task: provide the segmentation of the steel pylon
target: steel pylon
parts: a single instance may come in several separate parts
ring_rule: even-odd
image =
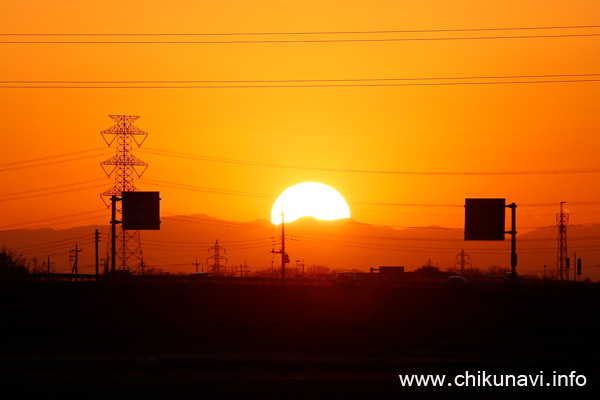
[[[140,147],[148,134],[132,124],[139,118],[139,116],[123,115],[109,115],[117,124],[100,132],[103,138],[109,147],[115,147],[117,153],[112,157],[100,163],[102,168],[108,177],[114,176],[114,186],[100,194],[106,206],[111,206],[106,200],[114,196],[120,197],[123,192],[130,192],[139,191],[134,184],[134,177],[140,178],[148,167],[147,163],[132,155],[134,144]],[[143,263],[141,243],[139,231],[131,231],[125,230],[119,225],[115,238],[116,257],[116,264],[119,269],[135,272]],[[117,220],[122,221],[122,207],[121,202],[117,202]],[[107,260],[110,256],[112,237],[110,231],[107,249]]]

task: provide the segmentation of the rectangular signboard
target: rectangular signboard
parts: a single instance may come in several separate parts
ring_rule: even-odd
[[[470,199],[465,199],[465,240],[489,240],[496,241],[505,240],[505,199],[472,198]]]
[[[122,229],[127,230],[160,230],[160,201],[159,192],[122,192]]]

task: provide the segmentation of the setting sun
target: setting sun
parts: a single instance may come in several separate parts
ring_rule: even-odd
[[[314,217],[323,220],[332,220],[350,217],[350,210],[348,205],[345,200],[338,191],[331,187],[320,183],[312,182],[307,182],[298,184],[287,189],[283,192],[275,202],[272,209],[271,220],[273,224],[280,224],[282,219],[281,216],[283,211],[285,222],[290,222],[302,217],[307,216]]]

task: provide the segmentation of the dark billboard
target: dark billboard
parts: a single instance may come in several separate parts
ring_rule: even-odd
[[[486,199],[473,198],[469,199],[465,199],[465,240],[505,240],[505,199]]]
[[[160,201],[159,192],[122,192],[122,229],[127,230],[160,230]]]

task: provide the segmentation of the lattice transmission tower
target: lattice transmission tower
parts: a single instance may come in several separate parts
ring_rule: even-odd
[[[454,263],[455,268],[455,270],[458,265],[460,267],[460,271],[461,275],[464,275],[465,271],[465,266],[467,265],[471,267],[472,267],[472,264],[467,260],[470,260],[470,255],[469,255],[462,249],[460,253],[455,257],[458,261]]]
[[[558,240],[557,263],[557,267],[560,281],[564,279],[562,278],[565,277],[568,279],[567,270],[567,259],[568,255],[567,250],[567,226],[569,219],[569,214],[563,211],[563,206],[564,202],[560,202],[560,213],[557,214],[556,217],[558,228]]]
[[[116,182],[113,187],[103,192],[101,196],[106,205],[111,205],[105,199],[109,199],[114,196],[119,197],[125,192],[139,191],[134,184],[134,176],[140,178],[148,167],[147,163],[133,156],[132,152],[134,143],[140,148],[148,134],[132,124],[140,116],[122,115],[109,115],[117,124],[101,132],[103,138],[110,148],[115,143],[116,155],[101,163],[101,167],[109,178],[113,174]],[[135,271],[139,266],[143,266],[143,259],[139,231],[124,230],[120,224],[115,236],[116,264],[119,269]],[[116,219],[122,222],[122,202],[117,202]],[[112,236],[109,232],[107,252],[107,260],[111,253]]]
[[[213,252],[212,256],[206,258],[206,262],[208,266],[209,260],[212,260],[212,265],[210,265],[210,272],[216,275],[224,275],[226,271],[224,266],[221,265],[221,260],[225,260],[227,263],[227,258],[221,255],[221,252],[225,253],[226,249],[219,245],[218,241],[216,239],[215,246],[209,247],[208,252]]]

